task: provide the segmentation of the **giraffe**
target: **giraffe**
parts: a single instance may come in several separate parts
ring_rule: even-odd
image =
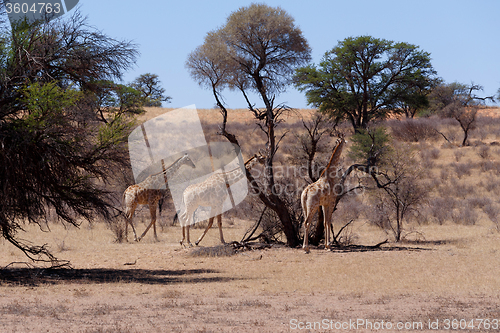
[[[140,241],[153,225],[154,235],[155,239],[158,241],[156,229],[156,207],[159,201],[163,196],[165,190],[158,188],[169,178],[183,165],[188,165],[195,169],[194,164],[187,154],[185,154],[177,160],[163,171],[149,176],[143,181],[141,183],[129,186],[125,191],[123,195],[123,201],[125,208],[126,223],[125,230],[125,239],[127,239],[128,229],[128,223],[132,226],[135,241]],[[132,222],[132,218],[138,204],[144,205],[148,205],[150,210],[151,222],[141,236],[137,238],[136,232]]]
[[[310,224],[315,213],[321,205],[323,210],[325,234],[325,246],[326,250],[330,247],[329,243],[331,227],[331,219],[337,198],[342,194],[343,189],[339,188],[341,175],[338,174],[338,168],[342,151],[345,141],[343,136],[338,139],[328,164],[317,181],[307,186],[303,191],[301,195],[301,201],[304,218],[304,239],[303,248],[307,254],[309,252],[308,235]]]
[[[205,230],[195,244],[198,245],[213,224],[214,218],[216,215],[221,243],[225,244],[223,236],[221,219],[223,204],[228,195],[228,188],[246,176],[240,167],[230,171],[215,173],[202,182],[188,186],[183,193],[183,198],[185,205],[185,211],[178,216],[181,223],[183,237],[179,244],[184,245],[186,241],[188,245],[191,246],[189,231],[190,225],[194,223],[193,216],[199,206],[204,206],[211,207],[211,213],[212,217],[209,218],[209,222]],[[258,162],[262,164],[265,158],[259,153],[251,157],[245,164],[245,168],[249,170]]]

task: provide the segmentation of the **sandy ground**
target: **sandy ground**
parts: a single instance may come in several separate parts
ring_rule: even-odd
[[[68,270],[26,269],[26,264],[15,263],[0,271],[0,332],[314,332],[342,331],[393,330],[398,325],[416,328],[412,331],[428,331],[430,323],[437,323],[444,330],[447,322],[466,320],[470,331],[480,331],[480,319],[500,320],[499,294],[500,280],[500,236],[486,222],[484,226],[422,226],[419,231],[428,236],[424,242],[386,245],[378,251],[356,252],[329,251],[314,249],[310,254],[281,246],[217,257],[196,255],[196,249],[183,249],[177,242],[181,231],[175,227],[166,228],[156,243],[149,234],[141,243],[113,243],[113,233],[102,224],[87,227],[66,229],[54,225],[50,234],[29,230],[31,240],[45,239],[60,259],[70,260],[73,268]],[[373,244],[385,236],[381,231],[360,223],[355,230],[362,242]],[[27,260],[8,244],[1,243],[2,267],[14,262]],[[244,229],[242,221],[224,229],[227,240],[237,240]],[[210,253],[211,246],[218,244],[217,230],[212,229],[207,236],[204,253]],[[196,237],[202,230],[194,229],[193,233]]]
[[[484,213],[480,212],[477,225],[469,226],[448,222],[444,225],[409,225],[407,230],[415,230],[416,242],[384,244],[380,249],[369,251],[328,251],[314,248],[309,255],[300,250],[279,246],[253,251],[246,251],[229,256],[208,256],[222,250],[212,248],[219,243],[217,230],[210,230],[200,248],[181,248],[179,242],[181,235],[179,227],[167,227],[159,232],[160,241],[154,242],[151,232],[141,242],[117,243],[113,232],[103,223],[83,223],[80,229],[53,224],[47,233],[30,226],[21,236],[37,245],[46,244],[59,259],[69,260],[72,268],[56,270],[33,268],[21,252],[0,238],[0,332],[261,332],[404,331],[423,332],[452,331],[475,332],[500,330],[500,234]],[[375,245],[391,236],[361,220],[354,223],[352,229],[358,244]],[[497,203],[496,196],[476,184],[496,183],[499,174],[475,172],[461,181],[478,187],[476,196],[489,196]],[[224,221],[224,234],[227,241],[239,240],[250,226],[250,221],[236,220],[232,225]],[[454,149],[441,149],[434,173],[438,178],[439,170],[458,158]],[[201,119],[211,123],[219,116],[216,110],[200,110]],[[475,148],[466,146],[462,160],[477,159]],[[235,110],[230,117],[251,121],[247,111]],[[148,119],[166,111],[160,108],[148,111]],[[141,233],[146,226],[136,217],[136,225]],[[192,239],[201,235],[202,229],[193,229]]]

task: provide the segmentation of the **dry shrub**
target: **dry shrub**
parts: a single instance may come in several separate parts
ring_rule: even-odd
[[[430,200],[429,203],[428,210],[431,218],[436,222],[441,225],[446,221],[450,219],[451,215],[451,211],[455,208],[456,204],[456,200],[450,197],[440,198],[442,197],[437,197]]]
[[[423,151],[420,151],[422,167],[427,168],[425,169],[430,169],[434,168],[435,165],[434,160],[433,161],[430,157],[430,153],[429,155],[426,150],[421,150]]]
[[[109,228],[113,233],[115,236],[115,242],[119,243],[123,243],[126,239],[125,230],[126,225],[126,221],[124,216],[119,216],[116,218],[111,220],[107,223]]]
[[[422,163],[424,168],[429,169],[433,168],[434,166],[434,160],[438,159],[440,155],[440,150],[436,148],[431,148],[433,149],[424,149],[420,150],[420,155]]]
[[[367,213],[367,217],[370,222],[375,225],[384,230],[388,230],[392,227],[391,222],[389,217],[392,212],[389,206],[383,202],[379,202],[371,206]]]
[[[418,118],[416,119],[406,119],[399,121],[394,120],[389,122],[389,126],[391,127],[393,136],[397,139],[401,141],[410,142],[421,142],[421,141],[437,139],[439,135],[432,120],[425,118]]]
[[[471,196],[475,195],[475,187],[471,185],[468,185],[463,183],[459,183],[454,179],[452,178],[450,183],[451,187],[447,189],[447,194],[448,196],[451,192],[455,196],[459,198],[465,199],[469,196]]]
[[[283,231],[283,227],[281,222],[278,216],[274,211],[270,209],[266,209],[263,213],[263,217],[261,223],[261,230],[262,228],[261,236],[262,240],[267,243],[272,242],[277,242],[282,239]]]
[[[362,214],[366,215],[366,211],[370,208],[361,201],[357,195],[353,194],[348,194],[340,200],[336,210],[333,215],[332,221],[333,223],[333,231],[338,230],[346,225],[346,224],[359,219]],[[343,229],[337,238],[337,242],[343,246],[353,245],[359,238],[357,234],[353,231],[352,224]]]
[[[500,222],[499,218],[500,212],[500,208],[499,206],[492,203],[488,204],[483,207],[483,211],[488,217],[495,225],[497,230],[500,231]]]
[[[440,169],[440,178],[443,182],[444,181],[448,180],[449,176],[449,172],[448,168],[444,168],[444,167]]]
[[[454,222],[458,224],[471,225],[475,225],[479,219],[479,216],[475,209],[466,201],[464,204],[460,205],[458,209],[455,210],[452,214],[452,218]]]
[[[469,161],[466,163],[453,163],[449,165],[454,168],[458,178],[460,179],[464,176],[470,176],[471,174],[471,170],[473,167],[472,163]]]
[[[485,206],[489,206],[492,204],[492,200],[490,198],[486,197],[474,197],[467,199],[467,202],[468,206],[475,208],[484,208]]]
[[[481,141],[484,141],[487,137],[489,133],[489,129],[484,127],[478,126],[471,134],[475,136],[478,136]]]
[[[480,157],[484,160],[489,158],[490,156],[490,147],[485,145],[481,145],[483,146],[479,146],[477,153],[479,157]]]
[[[489,192],[493,192],[498,195],[500,191],[500,182],[497,180],[495,180],[489,179],[484,186],[485,189]]]
[[[486,172],[488,171],[497,169],[497,162],[492,161],[488,160],[484,160],[479,162],[479,165],[481,172]]]
[[[437,160],[439,158],[440,154],[440,149],[436,148],[434,148],[429,151],[429,153],[431,158],[435,160]]]
[[[454,151],[454,155],[456,160],[456,162],[460,162],[461,158],[465,155],[465,152],[463,150],[459,149],[455,149]]]
[[[336,210],[333,215],[334,222],[339,220],[341,225],[343,225],[351,220],[355,220],[359,219],[362,213],[368,209],[365,204],[361,201],[357,195],[353,194],[346,194],[339,202]]]

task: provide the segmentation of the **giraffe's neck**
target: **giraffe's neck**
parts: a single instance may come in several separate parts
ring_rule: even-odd
[[[187,159],[187,154],[178,159],[163,171],[149,176],[140,184],[146,188],[158,188],[162,187],[165,183],[165,176],[167,179],[170,177],[184,164]]]
[[[173,163],[171,166],[167,167],[165,171],[161,173],[163,174],[168,178],[172,176],[186,161],[188,159],[188,155],[184,155]]]
[[[227,186],[231,186],[246,176],[246,172],[245,172],[239,167],[235,169],[228,172],[224,172],[221,174],[224,179],[225,177],[225,181]],[[254,156],[248,160],[245,164],[245,168],[250,171],[254,165],[258,162],[258,159]]]
[[[338,166],[340,160],[341,154],[345,140],[341,139],[339,143],[337,145],[332,153],[331,157],[328,164],[325,169],[320,176],[320,178],[325,178],[329,180],[333,179],[336,175],[338,171],[339,170],[335,170],[335,167]]]

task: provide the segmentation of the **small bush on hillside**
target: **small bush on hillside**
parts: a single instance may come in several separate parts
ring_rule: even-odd
[[[479,216],[475,209],[467,202],[462,202],[464,203],[459,206],[459,208],[452,213],[452,218],[454,222],[458,224],[471,225],[475,225],[479,219]]]
[[[471,170],[473,166],[470,162],[466,162],[468,163],[453,163],[452,162],[451,167],[453,167],[459,179],[463,177],[464,176],[470,176],[471,174]]]
[[[463,150],[459,149],[455,149],[454,152],[454,154],[456,162],[460,162],[461,159],[464,155],[465,157],[465,152]]]
[[[457,200],[451,197],[440,198],[442,197],[437,197],[430,200],[428,209],[431,217],[434,221],[441,225],[446,221],[450,219],[452,210],[457,206]]]
[[[477,155],[483,159],[488,159],[490,156],[490,147],[485,145],[483,145],[478,148]]]
[[[420,118],[416,119],[407,119],[399,121],[393,121],[389,122],[394,138],[401,141],[410,142],[419,142],[427,140],[434,140],[439,137],[439,133],[437,132],[432,120],[424,118]]]
[[[497,230],[500,231],[500,219],[499,221],[500,210],[499,206],[491,203],[483,207],[483,211],[488,217],[495,225]]]

